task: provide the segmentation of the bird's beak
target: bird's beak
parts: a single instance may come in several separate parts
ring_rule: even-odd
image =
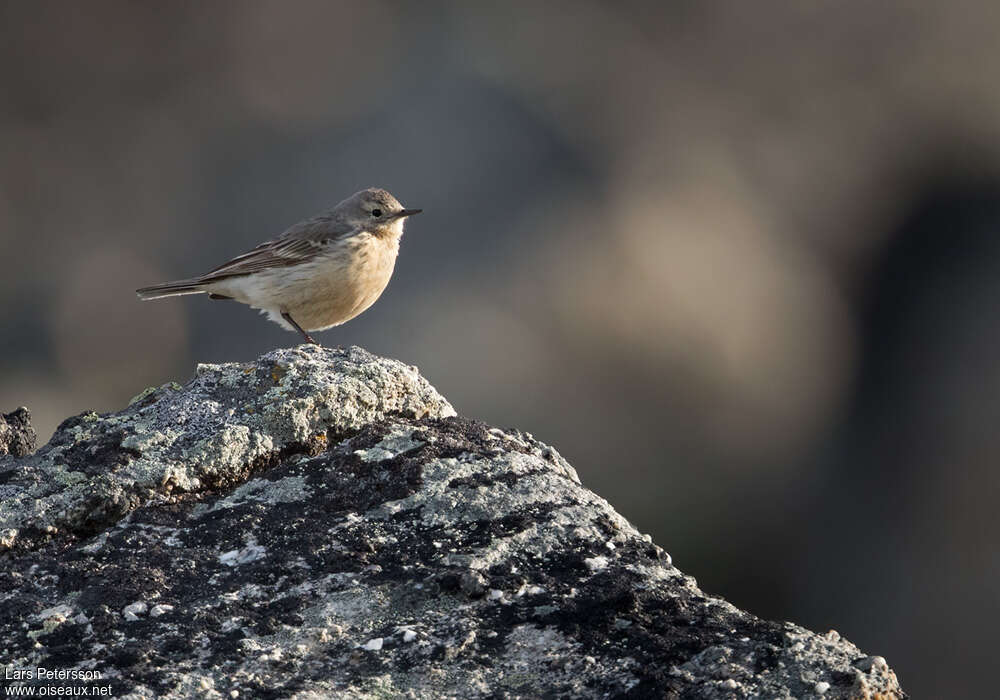
[[[420,209],[403,209],[396,213],[396,218],[402,218],[407,217],[421,213],[424,210]]]

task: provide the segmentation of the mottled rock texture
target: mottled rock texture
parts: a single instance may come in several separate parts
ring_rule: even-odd
[[[35,449],[37,436],[30,424],[30,413],[25,407],[21,407],[8,414],[0,414],[0,456],[11,455],[18,457],[25,456]]]
[[[671,564],[669,556],[588,489],[556,451],[522,432],[504,431],[455,416],[451,406],[412,368],[353,347],[347,351],[306,347],[270,352],[255,363],[200,367],[191,383],[144,391],[118,414],[77,416],[62,423],[50,443],[31,456],[0,458],[0,661],[8,667],[98,670],[101,681],[58,681],[63,685],[112,685],[114,697],[483,698],[903,698],[894,674],[880,657],[867,656],[834,632],[819,636],[792,624],[763,621],[705,593]]]

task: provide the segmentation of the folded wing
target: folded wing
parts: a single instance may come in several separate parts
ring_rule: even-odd
[[[308,262],[322,254],[325,249],[325,241],[283,238],[263,243],[252,250],[233,259],[217,267],[198,278],[201,283],[208,283],[234,277],[253,273],[268,269],[286,267]]]

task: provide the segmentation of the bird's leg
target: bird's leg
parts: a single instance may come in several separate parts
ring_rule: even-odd
[[[299,332],[307,342],[319,346],[320,344],[316,341],[293,319],[289,313],[282,311],[281,316]]]

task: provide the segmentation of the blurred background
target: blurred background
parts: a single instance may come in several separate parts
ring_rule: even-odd
[[[320,335],[325,345],[355,344],[415,365],[466,415],[529,431],[562,451],[587,483],[660,544],[706,589],[764,617],[791,620],[819,631],[835,628],[869,653],[885,655],[915,697],[989,697],[1000,608],[1000,469],[1000,80],[1000,6],[992,2],[742,2],[328,2],[244,0],[238,3],[2,2],[0,14],[0,410],[28,405],[43,440],[64,417],[89,409],[114,411],[147,386],[191,377],[196,362],[244,361],[299,340],[243,306],[190,297],[140,304],[135,287],[203,272],[368,185],[384,186],[424,214],[409,224],[394,278],[379,303],[352,323]]]

